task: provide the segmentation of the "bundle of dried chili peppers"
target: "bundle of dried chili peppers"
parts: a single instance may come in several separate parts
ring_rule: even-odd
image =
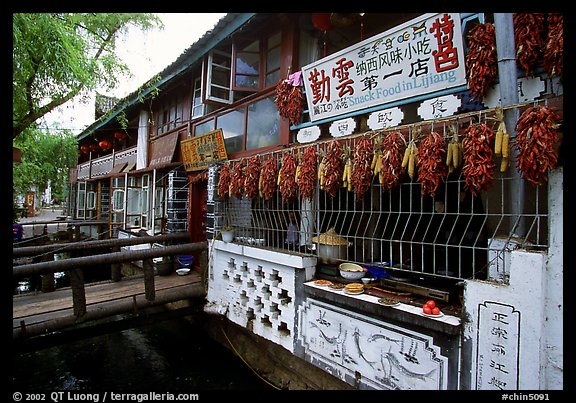
[[[315,145],[311,145],[306,148],[303,154],[298,169],[299,173],[297,176],[297,184],[300,192],[301,198],[310,200],[313,198],[317,180],[317,153]]]
[[[283,80],[276,86],[276,96],[275,101],[281,117],[288,118],[291,124],[295,124],[299,122],[304,107],[303,102],[304,102],[301,87],[290,84],[288,80]]]
[[[259,184],[261,164],[258,156],[254,155],[249,158],[245,171],[244,188],[245,193],[248,198],[252,199],[259,195]]]
[[[377,157],[376,165],[380,164],[380,167],[376,166],[374,172],[378,173],[381,186],[383,191],[389,191],[395,187],[399,182],[403,172],[402,163],[405,146],[404,140],[400,132],[396,131],[390,133],[383,139],[381,156]]]
[[[486,94],[492,84],[497,73],[497,58],[495,29],[493,24],[489,23],[480,23],[471,29],[468,36],[468,49],[465,62],[467,75],[468,85],[472,94],[478,98],[483,98]]]
[[[418,179],[421,183],[421,190],[422,196],[431,195],[429,196],[434,197],[438,187],[448,173],[448,168],[445,163],[446,155],[446,150],[443,136],[433,131],[420,142],[419,151],[419,156],[417,164],[418,170]]]
[[[284,202],[289,202],[293,200],[296,194],[296,190],[297,188],[295,180],[296,171],[297,165],[295,156],[291,153],[286,153],[283,158],[282,165],[279,172],[278,180],[278,184],[281,195]]]
[[[278,175],[277,172],[276,159],[272,157],[267,159],[263,165],[262,171],[260,177],[260,185],[259,183],[260,195],[266,200],[270,200],[275,192],[277,185],[277,179]]]
[[[344,151],[342,145],[339,141],[333,141],[328,145],[326,153],[319,169],[319,176],[321,189],[325,190],[333,199],[337,194],[341,186],[344,168],[343,157],[343,153]]]
[[[350,181],[351,181],[352,188],[356,195],[356,200],[360,201],[371,186],[372,174],[371,164],[373,156],[373,145],[372,140],[368,137],[363,137],[358,139],[354,150],[354,156],[352,162],[352,169]]]
[[[229,198],[229,190],[231,179],[230,164],[226,162],[222,167],[220,171],[217,191],[218,195],[221,199],[226,200]]]
[[[558,125],[557,123],[558,115],[549,108],[542,105],[530,107],[530,108],[523,112],[517,122],[516,127],[517,135],[516,140],[516,144],[518,148],[517,163],[517,168],[519,172],[523,173],[523,177],[533,185],[539,185],[547,181],[548,175],[548,171],[556,167],[558,160],[557,152],[554,147],[559,139],[557,131]]]
[[[481,124],[471,125],[465,130],[465,136],[462,142],[462,148],[464,159],[464,164],[461,172],[465,179],[465,188],[471,191],[474,196],[478,196],[483,191],[487,190],[489,186],[493,183],[493,177],[495,169],[495,164],[493,158],[493,149],[491,142],[495,136],[494,132],[486,123],[479,123]]]
[[[525,72],[526,78],[531,74],[536,66],[541,54],[543,39],[543,35],[545,16],[543,13],[515,13],[513,16],[514,30],[514,35],[516,50],[516,59]]]
[[[563,68],[563,15],[559,13],[551,13],[547,15],[548,28],[543,57],[543,64],[549,76],[552,77],[556,76],[561,77]]]
[[[243,198],[244,190],[244,176],[245,160],[243,159],[236,162],[233,167],[231,175],[231,179],[229,189],[229,196],[234,196],[239,199]]]

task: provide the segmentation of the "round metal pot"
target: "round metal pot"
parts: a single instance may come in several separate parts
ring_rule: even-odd
[[[339,264],[343,260],[347,260],[347,251],[348,245],[335,245],[317,244],[318,252],[318,259],[320,263],[325,264]]]

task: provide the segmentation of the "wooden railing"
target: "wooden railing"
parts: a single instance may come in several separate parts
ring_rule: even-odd
[[[36,255],[44,253],[49,255],[55,251],[85,251],[110,247],[113,252],[91,256],[75,257],[62,260],[50,261],[13,266],[13,279],[20,279],[36,275],[52,275],[57,272],[70,272],[70,287],[72,291],[73,312],[74,316],[64,320],[71,321],[86,319],[86,298],[83,267],[111,264],[111,273],[112,281],[121,281],[121,268],[120,263],[143,260],[143,276],[145,291],[145,298],[147,302],[154,302],[156,298],[155,289],[155,276],[153,258],[195,253],[207,249],[207,242],[186,243],[173,245],[168,245],[156,248],[120,251],[120,247],[124,246],[189,239],[189,234],[185,233],[154,236],[143,236],[135,238],[100,240],[96,241],[78,242],[71,244],[58,244],[13,248],[13,257],[20,257]],[[27,330],[23,327],[18,334],[26,334]],[[176,299],[179,297],[172,294],[171,299]],[[106,314],[99,311],[99,315]]]

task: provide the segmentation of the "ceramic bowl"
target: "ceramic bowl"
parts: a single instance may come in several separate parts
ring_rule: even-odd
[[[180,268],[176,270],[176,273],[181,276],[186,275],[190,273],[190,269],[188,268]]]
[[[340,274],[343,278],[350,279],[358,279],[363,278],[366,272],[366,269],[359,265],[352,263],[341,263],[339,266]]]

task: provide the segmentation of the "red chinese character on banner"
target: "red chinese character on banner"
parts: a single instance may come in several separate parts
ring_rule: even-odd
[[[355,65],[352,61],[348,61],[344,58],[339,59],[337,62],[337,67],[333,69],[332,73],[332,77],[339,79],[339,85],[335,88],[339,90],[339,96],[341,97],[347,93],[351,95],[355,92],[351,85],[355,82],[349,78],[348,69]]]
[[[436,71],[440,72],[457,68],[459,65],[457,49],[453,45],[452,41],[453,37],[454,22],[448,14],[444,14],[441,20],[436,19],[429,31],[434,34],[434,36],[437,40],[438,46],[438,50],[434,50],[432,53],[435,59]]]
[[[314,70],[310,72],[309,78],[308,78],[312,92],[313,97],[312,101],[314,105],[323,100],[330,101],[330,77],[326,77],[322,69],[320,74],[315,67]]]

